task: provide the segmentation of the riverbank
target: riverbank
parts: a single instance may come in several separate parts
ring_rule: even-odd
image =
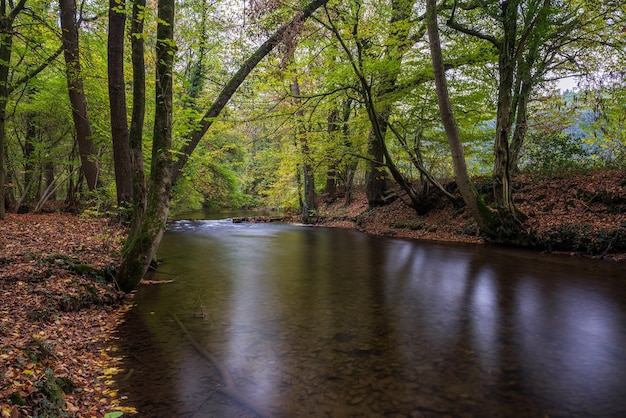
[[[529,217],[522,226],[532,239],[532,248],[542,252],[552,252],[622,261],[626,261],[626,170],[612,170],[581,174],[566,174],[550,178],[527,175],[521,175],[514,180],[515,197],[518,208]],[[476,224],[464,208],[457,208],[449,200],[442,196],[430,201],[431,208],[425,215],[419,215],[400,198],[388,205],[368,210],[366,195],[363,190],[357,190],[348,204],[343,198],[329,204],[320,203],[318,224],[326,226],[353,228],[372,234],[404,238],[473,243],[481,244],[486,242],[479,234]]]
[[[8,215],[6,220],[0,222],[0,417],[45,416],[60,415],[55,411],[63,411],[68,416],[87,416],[104,417],[108,412],[133,410],[124,406],[124,399],[112,389],[112,376],[117,373],[120,360],[116,356],[112,333],[129,304],[125,296],[116,290],[107,273],[117,262],[125,231],[105,220],[55,213],[43,215]],[[523,228],[536,234],[537,250],[559,252],[626,262],[626,171],[605,171],[596,173],[563,176],[550,179],[522,176],[515,180],[515,196],[521,210],[529,216]],[[357,191],[348,205],[342,198],[330,204],[320,204],[319,225],[354,228],[367,233],[393,237],[463,242],[481,244],[485,242],[477,233],[476,225],[463,208],[457,208],[444,198],[434,199],[429,213],[419,216],[399,198],[387,206],[369,210],[364,191]]]
[[[6,220],[0,222],[0,417],[52,416],[101,417],[110,412],[133,410],[123,407],[123,401],[112,388],[112,376],[117,373],[116,366],[119,362],[112,339],[112,333],[123,313],[129,307],[123,294],[116,290],[107,273],[116,262],[125,232],[103,220],[58,213],[42,215],[21,215],[7,214]]]

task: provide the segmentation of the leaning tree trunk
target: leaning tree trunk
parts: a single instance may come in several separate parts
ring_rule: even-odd
[[[328,0],[313,0],[301,11],[297,12],[292,20],[279,28],[261,45],[257,49],[241,66],[224,87],[216,99],[198,123],[198,128],[189,135],[188,140],[178,153],[179,157],[174,170],[174,182],[176,181],[188,159],[200,141],[236,91],[250,73],[263,58],[267,55],[282,41],[283,37],[297,33],[299,26],[315,12],[320,7],[328,2]]]
[[[158,19],[156,49],[156,100],[150,180],[147,201],[147,209],[142,218],[134,221],[138,223],[134,236],[124,244],[122,260],[117,277],[118,284],[122,290],[127,292],[133,289],[145,274],[156,252],[164,230],[169,208],[172,180],[173,161],[171,152],[172,132],[172,71],[175,52],[175,45],[173,40],[174,10],[174,0],[159,0],[158,7]]]
[[[465,160],[464,153],[458,130],[451,106],[443,62],[437,19],[436,0],[427,0],[427,22],[429,41],[439,108],[443,124],[451,151],[455,178],[457,185],[465,203],[473,217],[482,231],[490,235],[494,233],[494,226],[493,215],[477,193],[469,177]]]
[[[81,165],[89,190],[93,190],[97,187],[98,167],[95,158],[95,148],[92,138],[92,129],[88,118],[87,99],[84,91],[79,54],[79,47],[78,26],[76,16],[76,0],[59,0],[60,10],[60,18],[64,51],[68,89],[79,152],[81,161]]]
[[[126,104],[126,100],[124,76],[124,40],[126,17],[126,0],[110,0],[109,5],[108,59],[108,79],[111,133],[112,137],[115,180],[117,195],[117,203],[122,208],[132,203],[132,177]]]
[[[248,58],[225,86],[214,103],[205,114],[199,123],[199,128],[191,135],[190,140],[183,148],[175,167],[172,160],[171,143],[172,104],[171,75],[175,46],[173,36],[174,0],[159,0],[159,14],[157,30],[157,84],[156,88],[157,100],[155,112],[155,127],[154,131],[151,175],[144,214],[132,222],[131,231],[122,251],[122,258],[116,279],[121,289],[127,292],[131,290],[139,283],[146,272],[155,254],[161,239],[169,209],[171,189],[176,177],[201,139],[241,84],[258,63],[271,51],[292,28],[297,27],[328,0],[314,0],[292,19],[290,23],[282,26]]]

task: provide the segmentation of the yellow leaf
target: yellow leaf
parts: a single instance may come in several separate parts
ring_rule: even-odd
[[[113,367],[106,370],[105,369],[104,375],[107,376],[115,375],[119,373],[119,371],[117,368]]]

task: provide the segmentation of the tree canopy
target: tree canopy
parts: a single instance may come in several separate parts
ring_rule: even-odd
[[[59,201],[97,213],[115,213],[134,222],[128,242],[136,242],[140,219],[159,211],[150,249],[164,226],[171,200],[173,210],[236,208],[258,206],[300,211],[305,219],[315,212],[318,199],[328,202],[350,196],[354,187],[366,187],[370,206],[383,205],[397,198],[406,200],[419,214],[429,210],[428,195],[439,192],[459,204],[461,196],[445,185],[465,169],[468,176],[491,176],[491,191],[476,192],[484,216],[493,216],[494,224],[480,222],[484,233],[502,237],[515,234],[525,215],[517,209],[511,179],[522,170],[546,174],[569,169],[625,168],[626,138],[624,134],[626,7],[621,1],[545,0],[446,0],[428,4],[432,23],[437,23],[440,57],[436,59],[428,23],[426,2],[409,0],[371,1],[298,0],[229,2],[224,0],[146,1],[114,0],[110,2],[23,0],[1,4],[0,22],[0,218],[6,211],[40,211],[48,201]],[[447,113],[454,114],[458,140],[452,148],[438,105],[442,95],[436,79],[445,80],[449,102]],[[465,160],[457,166],[460,152]]]

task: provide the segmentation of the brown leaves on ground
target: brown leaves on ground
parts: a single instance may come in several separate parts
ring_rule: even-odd
[[[623,244],[626,239],[626,170],[611,170],[582,174],[571,174],[550,178],[525,174],[514,180],[514,197],[519,209],[529,217],[522,226],[525,231],[534,233],[537,248],[607,256],[620,260],[626,259],[623,249],[614,250],[619,241]],[[365,193],[361,191],[354,194],[354,199],[347,206],[343,200],[321,207],[322,223],[327,226],[354,227],[373,234],[410,238],[477,243],[482,242],[475,223],[463,208],[456,208],[445,198],[440,198],[426,214],[418,216],[415,211],[399,199],[385,206],[368,210]]]
[[[124,230],[108,225],[106,220],[85,218],[61,214],[33,215],[9,215],[0,224],[0,417],[39,416],[102,417],[108,412],[128,409],[121,406],[122,401],[111,388],[112,382],[111,376],[118,372],[111,332],[127,306],[122,304],[123,295],[117,291],[107,272],[115,262],[121,246]]]

